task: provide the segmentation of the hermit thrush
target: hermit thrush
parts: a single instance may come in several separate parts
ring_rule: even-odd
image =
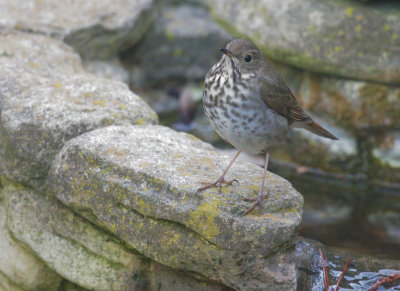
[[[219,62],[212,67],[205,76],[203,99],[204,111],[215,131],[225,140],[239,150],[222,174],[216,181],[198,189],[199,192],[212,187],[232,184],[235,180],[227,181],[223,178],[236,159],[242,151],[254,154],[266,153],[264,173],[260,189],[256,199],[245,199],[255,202],[246,214],[250,212],[257,204],[261,210],[262,199],[266,197],[263,192],[268,164],[270,146],[280,142],[287,134],[289,126],[302,127],[318,135],[332,139],[338,139],[314,121],[302,108],[278,72],[263,56],[258,47],[248,40],[242,39],[234,39],[225,48],[221,48],[223,55]]]

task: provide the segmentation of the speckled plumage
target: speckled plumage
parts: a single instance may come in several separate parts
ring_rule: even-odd
[[[272,144],[279,143],[286,136],[290,125],[302,127],[318,135],[333,139],[338,139],[319,125],[305,112],[279,74],[263,56],[258,48],[250,41],[243,39],[235,39],[228,44],[226,48],[220,49],[224,54],[218,63],[212,67],[206,75],[203,94],[203,101],[205,113],[215,131],[225,140],[232,144],[238,151],[223,173],[215,182],[209,183],[197,190],[202,191],[223,184],[230,185],[236,180],[226,181],[224,177],[242,150],[251,154],[259,154],[265,151],[266,155],[263,180],[256,199],[246,199],[255,203],[246,213],[250,212],[257,204],[261,210],[262,200],[265,196],[263,192],[269,157],[269,148]]]
[[[237,149],[253,154],[259,154],[265,151],[268,147],[274,143],[280,142],[285,136],[288,130],[288,120],[268,107],[260,97],[258,83],[255,79],[257,78],[257,74],[243,74],[236,70],[232,61],[224,54],[220,61],[210,69],[206,75],[203,96],[204,111],[214,129],[222,138],[230,143]]]

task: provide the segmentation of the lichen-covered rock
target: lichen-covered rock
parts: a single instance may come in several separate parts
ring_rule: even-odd
[[[0,189],[0,290],[58,290],[62,278],[49,268],[41,261],[21,246],[11,238],[7,230],[6,219],[5,198]]]
[[[295,269],[285,277],[280,267],[276,267],[273,274],[265,270],[272,266],[264,266],[266,256],[292,244],[301,220],[303,198],[288,182],[270,172],[266,178],[270,196],[264,201],[262,211],[245,216],[243,213],[251,204],[242,200],[243,197],[254,197],[258,191],[263,171],[258,166],[241,162],[235,163],[226,179],[238,178],[241,186],[217,189],[196,193],[201,181],[215,180],[230,159],[219,154],[210,146],[191,136],[160,126],[110,126],[80,136],[70,141],[60,152],[54,161],[47,180],[50,189],[61,201],[93,222],[116,235],[142,254],[160,263],[181,270],[194,272],[238,290],[289,290],[281,286],[293,286],[297,274]],[[275,277],[280,277],[281,281],[275,283]]]
[[[54,270],[63,277],[83,287],[93,290],[138,290],[147,286],[147,264],[140,257],[125,249],[121,243],[77,215],[54,198],[39,194],[29,189],[8,182],[6,187],[2,191],[7,201],[7,213],[8,227],[14,237],[28,247],[35,255],[43,260],[47,266]]]
[[[175,290],[190,291],[234,291],[230,288],[213,282],[209,282],[203,279],[198,279],[191,276],[186,273],[177,271],[163,266],[157,263],[153,263],[151,267],[151,273],[150,282],[151,290],[158,291],[171,291]]]
[[[154,0],[122,0],[112,1],[108,0],[88,1],[72,1],[63,0],[55,2],[50,0],[37,1],[33,0],[25,1],[14,1],[0,0],[0,29],[14,29],[43,34],[62,39],[73,47],[85,58],[98,58],[105,59],[122,51],[141,39],[153,21],[155,7]]]
[[[0,127],[0,172],[12,179],[31,186],[38,187],[42,186],[42,180],[46,175],[54,155],[62,148],[66,141],[87,131],[112,124],[145,124],[157,122],[157,117],[153,110],[140,98],[129,90],[126,84],[96,77],[88,73],[82,68],[79,57],[72,49],[61,42],[44,36],[20,33],[5,33],[0,35],[0,110],[1,114]]]
[[[299,99],[304,107],[308,110],[329,116],[337,124],[349,130],[354,131],[362,129],[394,129],[400,122],[400,87],[374,83],[321,76],[309,73],[303,73],[303,78],[299,90]]]
[[[153,29],[147,33],[146,38],[135,48],[127,51],[127,57],[133,66],[132,71],[132,84],[141,87],[151,85],[160,85],[160,82],[173,80],[177,81],[188,80],[203,80],[206,73],[213,64],[216,63],[220,55],[218,48],[224,46],[233,37],[223,30],[218,24],[213,21],[208,13],[205,9],[188,5],[183,5],[175,7],[165,7],[155,24]]]
[[[287,0],[280,1],[270,0],[211,0],[211,13],[227,30],[238,36],[243,35],[252,39],[267,56],[280,62],[317,72],[321,72],[337,76],[396,84],[400,84],[400,52],[399,48],[400,30],[400,3],[393,1],[384,6],[380,1],[366,5],[355,2],[330,0],[326,1],[304,0],[299,1]]]

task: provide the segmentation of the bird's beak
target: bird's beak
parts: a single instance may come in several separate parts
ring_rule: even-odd
[[[234,56],[230,50],[225,48],[220,48],[220,52],[221,51],[230,58],[234,57]]]

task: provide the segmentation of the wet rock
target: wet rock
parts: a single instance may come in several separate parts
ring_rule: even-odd
[[[272,174],[268,174],[269,196],[265,201],[261,213],[256,212],[247,216],[242,213],[252,204],[243,201],[242,197],[254,197],[258,190],[263,170],[255,165],[241,162],[236,162],[226,179],[238,178],[242,184],[230,188],[212,189],[196,194],[201,181],[215,179],[230,160],[226,157],[221,156],[208,145],[191,136],[158,126],[111,126],[85,134],[69,142],[59,154],[53,165],[47,180],[50,190],[64,203],[94,223],[119,237],[131,247],[157,262],[176,269],[197,273],[237,290],[290,290],[295,285],[297,272],[289,265],[269,265],[271,258],[265,259],[270,254],[291,245],[300,224],[303,200],[300,194],[286,181]]]
[[[211,19],[207,11],[203,8],[187,5],[182,5],[175,7],[165,7],[154,26],[153,30],[149,32],[144,40],[135,48],[126,52],[126,57],[130,59],[129,63],[133,66],[132,84],[139,87],[154,85],[159,86],[161,82],[170,82],[170,80],[180,81],[185,80],[198,80],[203,81],[205,74],[220,56],[220,51],[217,49],[225,45],[232,37]]]
[[[61,39],[70,45],[85,58],[94,58],[107,59],[134,44],[141,39],[153,21],[155,6],[152,0],[125,0],[111,1],[107,0],[95,1],[68,1],[64,0],[55,2],[49,0],[39,1],[32,0],[26,1],[13,1],[1,0],[0,5],[0,29],[14,29],[43,34]]]
[[[317,1],[309,0],[295,1],[289,0],[281,1],[265,0],[259,1],[237,0],[211,0],[211,12],[214,18],[235,35],[244,35],[252,39],[268,57],[277,61],[312,71],[325,73],[336,76],[395,84],[400,84],[400,54],[399,50],[400,24],[398,20],[398,14],[400,10],[400,3],[393,1],[383,5],[380,0],[367,6],[357,2],[339,1]]]
[[[5,192],[0,189],[0,290],[58,290],[62,278],[49,268],[40,260],[17,243],[13,239],[8,232],[6,222],[6,217],[5,198],[2,192]]]
[[[7,201],[7,211],[8,227],[14,237],[29,248],[34,254],[45,262],[47,266],[54,270],[63,277],[85,288],[97,290],[137,290],[146,286],[148,282],[146,277],[147,265],[140,257],[125,249],[121,243],[77,215],[54,198],[39,194],[27,188],[10,183],[1,191]]]
[[[128,84],[129,82],[129,73],[122,65],[119,59],[116,58],[111,60],[106,61],[96,60],[92,60],[84,61],[83,64],[84,68],[89,72],[101,78],[105,78],[116,81],[122,82]]]
[[[328,271],[330,285],[334,287],[339,278],[348,257],[350,261],[344,277],[340,285],[341,288],[349,288],[346,290],[368,290],[376,281],[396,272],[400,272],[400,261],[375,258],[367,255],[324,246],[318,242],[300,237],[297,242],[295,248],[292,253],[288,252],[285,254],[288,256],[296,256],[297,267],[300,271],[299,286],[297,290],[305,291],[312,290],[322,290],[324,286],[323,272],[320,266],[321,259],[319,251],[321,249],[328,264]]]
[[[43,36],[20,33],[0,34],[0,108],[1,112],[0,135],[0,172],[13,180],[36,187],[40,187],[54,156],[68,140],[85,132],[112,124],[140,124],[157,123],[157,117],[153,110],[141,99],[129,90],[127,86],[119,82],[99,78],[89,74],[82,68],[79,57],[71,48],[56,40]]]

